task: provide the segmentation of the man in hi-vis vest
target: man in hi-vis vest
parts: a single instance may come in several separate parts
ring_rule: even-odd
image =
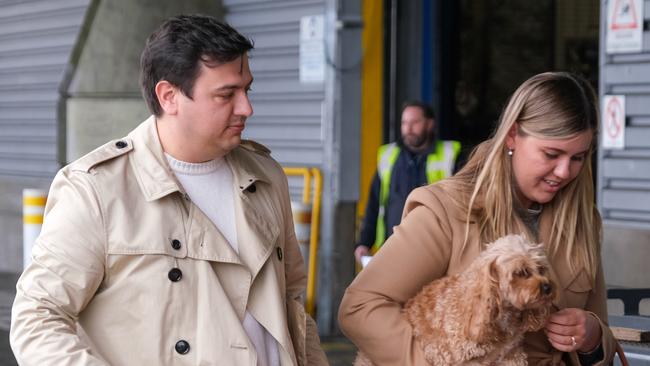
[[[399,224],[407,196],[414,188],[435,182],[452,175],[455,170],[455,163],[460,150],[460,143],[456,141],[446,141],[436,140],[434,130],[435,125],[433,109],[423,102],[412,101],[404,103],[401,120],[401,138],[398,142],[384,145],[379,148],[377,162],[377,172],[373,179],[369,194],[359,242],[354,253],[357,261],[361,263],[361,257],[376,252],[393,232],[393,227]]]

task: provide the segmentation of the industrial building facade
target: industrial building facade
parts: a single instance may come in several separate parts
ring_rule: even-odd
[[[606,95],[625,96],[624,148],[600,148],[594,162],[598,170],[597,199],[605,223],[603,257],[609,285],[650,288],[650,277],[644,272],[650,253],[650,34],[642,32],[642,47],[637,51],[621,53],[606,51],[608,7],[613,0],[547,1],[529,2],[487,0],[449,2],[441,0],[396,1],[274,0],[215,0],[169,1],[135,0],[0,0],[0,232],[5,234],[0,247],[0,271],[18,272],[22,269],[21,198],[22,188],[47,188],[58,168],[106,141],[123,135],[148,116],[137,82],[139,53],[146,37],[166,16],[197,11],[222,18],[255,41],[250,64],[256,81],[250,95],[254,110],[244,136],[267,145],[282,166],[319,168],[324,178],[320,229],[318,321],[324,333],[336,333],[336,310],[342,292],[354,275],[353,250],[357,222],[375,166],[375,152],[379,144],[392,140],[398,131],[399,104],[407,99],[422,99],[436,106],[440,136],[461,140],[467,149],[488,135],[507,97],[522,80],[537,72],[556,69],[580,72],[597,86],[602,101]],[[322,24],[321,34],[301,36],[307,23]],[[305,75],[308,57],[315,57],[320,71]],[[290,177],[291,196],[300,196],[301,181]],[[650,18],[650,1],[644,1],[643,24]]]

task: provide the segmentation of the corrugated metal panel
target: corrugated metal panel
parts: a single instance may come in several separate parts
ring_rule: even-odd
[[[58,168],[57,159],[57,127],[56,114],[59,82],[80,28],[90,0],[27,0],[15,1],[0,1],[0,176],[11,176],[52,177]]]
[[[601,38],[600,42],[601,66],[600,97],[610,94],[621,94],[626,96],[626,115],[625,146],[623,150],[607,150],[600,146],[599,157],[598,196],[599,208],[605,222],[622,224],[645,229],[650,228],[650,32],[645,31],[643,35],[643,48],[640,53],[610,54],[605,53],[605,45],[607,24],[606,19],[608,0],[603,0],[601,4]],[[650,1],[644,1],[644,18],[646,23],[650,17]]]
[[[260,142],[272,150],[272,156],[284,166],[298,166],[321,167],[324,155],[322,127],[322,104],[325,98],[323,84],[301,84],[299,80],[299,38],[300,18],[304,16],[325,14],[324,0],[275,1],[225,0],[223,5],[226,11],[226,20],[243,34],[253,39],[255,48],[251,53],[250,62],[254,80],[250,96],[255,114],[250,118],[245,131],[245,137]],[[289,180],[291,195],[296,198],[301,196],[301,179],[294,178]]]

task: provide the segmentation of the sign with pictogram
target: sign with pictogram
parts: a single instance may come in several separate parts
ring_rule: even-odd
[[[603,138],[602,143],[602,147],[606,149],[624,149],[625,125],[625,95],[605,95],[603,99],[602,126],[601,134]]]
[[[326,60],[325,47],[325,24],[323,15],[315,15],[311,16],[303,16],[300,20],[299,66],[299,78],[301,83],[323,83],[325,79]]]
[[[643,8],[644,0],[607,0],[606,35],[606,53],[612,53],[635,52],[641,52],[642,48],[643,22],[644,9]]]

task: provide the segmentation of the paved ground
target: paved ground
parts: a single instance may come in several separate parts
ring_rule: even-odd
[[[17,275],[5,273],[0,273],[0,366],[18,366],[9,345],[8,335],[8,331],[10,323],[10,311],[15,292],[15,283],[18,277]],[[356,354],[356,348],[346,339],[342,337],[330,337],[322,339],[322,344],[330,362],[331,366],[351,366]]]
[[[321,340],[322,346],[326,353],[331,366],[351,366],[356,356],[356,347],[344,337],[339,337],[335,338],[325,338]]]
[[[17,366],[15,359],[9,345],[8,332],[4,330],[0,330],[0,366]]]

